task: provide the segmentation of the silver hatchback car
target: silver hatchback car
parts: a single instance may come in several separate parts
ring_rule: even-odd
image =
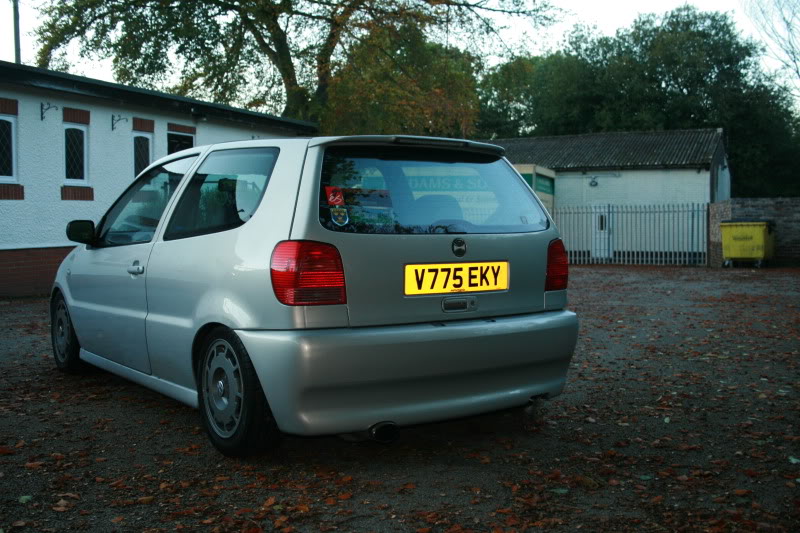
[[[547,212],[497,146],[462,140],[399,136],[356,136],[235,142],[191,149],[158,160],[142,173],[98,222],[74,220],[67,226],[67,237],[80,244],[59,267],[51,296],[52,337],[56,366],[68,372],[87,362],[198,408],[212,443],[225,455],[245,455],[276,442],[281,432],[305,435],[367,432],[378,440],[388,440],[398,427],[526,405],[533,398],[550,398],[562,392],[579,325],[575,314],[565,310],[568,273],[565,249]]]

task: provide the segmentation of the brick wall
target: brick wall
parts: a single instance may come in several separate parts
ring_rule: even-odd
[[[771,220],[775,222],[776,240],[776,248],[773,263],[780,265],[800,265],[800,198],[735,198],[710,205],[709,241],[709,265],[713,267],[722,266],[721,235],[719,222],[729,219],[744,218]]]
[[[0,298],[45,295],[49,294],[58,267],[63,259],[73,248],[72,245],[67,247],[6,250],[0,250]]]
[[[721,267],[723,262],[720,222],[731,218],[731,201],[728,200],[720,202],[709,204],[708,247],[708,266],[715,268]]]

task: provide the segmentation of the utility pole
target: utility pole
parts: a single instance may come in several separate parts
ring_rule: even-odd
[[[13,8],[14,30],[15,61],[17,64],[21,64],[20,47],[20,41],[19,18],[19,4],[18,0],[12,0]]]

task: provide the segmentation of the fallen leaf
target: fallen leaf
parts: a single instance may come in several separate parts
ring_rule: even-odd
[[[57,502],[55,506],[52,507],[52,510],[59,512],[64,512],[68,510],[70,506],[70,503],[66,500],[62,499]]]
[[[16,453],[15,450],[9,447],[5,446],[0,446],[0,455],[10,455]]]
[[[145,496],[138,498],[137,501],[140,504],[147,504],[151,503],[154,499],[154,496]]]
[[[272,497],[267,498],[262,505],[262,508],[268,508],[272,506],[276,503],[276,499],[274,496],[270,496]]]
[[[595,480],[589,477],[585,476],[577,476],[575,479],[576,482],[585,488],[590,490],[594,490],[599,488],[600,484]]]
[[[114,523],[119,523],[123,521],[124,520],[124,516],[118,516],[110,520]]]
[[[412,483],[407,483],[400,488],[396,491],[402,493],[408,491],[416,489],[416,484]]]
[[[31,495],[24,495],[19,498],[19,503],[24,504],[26,504],[30,502],[33,498]]]

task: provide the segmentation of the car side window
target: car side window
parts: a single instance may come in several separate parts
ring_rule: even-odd
[[[199,167],[179,199],[164,236],[165,240],[185,238],[228,230],[241,226],[252,217],[261,201],[279,153],[279,148],[247,148],[222,150],[211,153]]]
[[[154,235],[156,228],[169,200],[178,186],[182,178],[197,158],[193,156],[175,160],[152,169],[133,183],[112,206],[103,219],[99,228],[97,246],[106,247],[150,242]]]

